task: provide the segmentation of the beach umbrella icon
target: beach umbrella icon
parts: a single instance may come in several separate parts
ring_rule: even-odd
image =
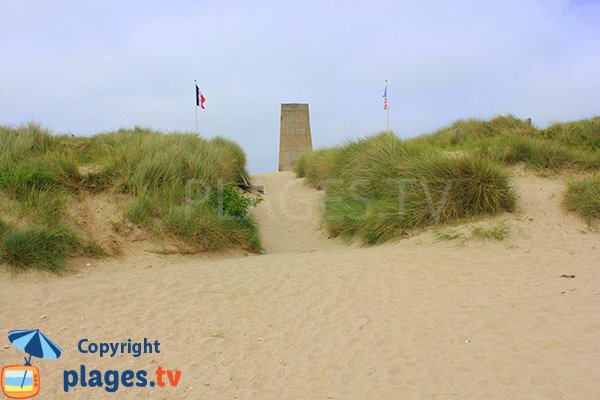
[[[25,366],[31,366],[31,357],[34,356],[38,358],[53,360],[59,358],[62,352],[61,348],[38,330],[40,329],[34,330],[13,330],[8,332],[8,339],[16,348],[29,354],[29,358],[25,357]],[[26,370],[21,387],[22,387],[28,372]]]
[[[32,356],[45,359],[53,360],[59,358],[62,352],[61,348],[53,342],[46,336],[37,329],[35,330],[13,330],[8,332],[8,339],[16,348],[30,355],[28,360],[25,356],[26,365],[31,365],[30,361]]]

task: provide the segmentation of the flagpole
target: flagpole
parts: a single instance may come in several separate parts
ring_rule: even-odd
[[[198,106],[196,102],[195,107],[195,121],[196,135],[198,135]],[[197,86],[197,81],[195,80],[194,79],[195,87],[195,91]],[[197,97],[197,92],[196,95]]]
[[[387,131],[390,131],[390,127],[389,114],[389,105],[387,111],[386,109],[387,113]]]

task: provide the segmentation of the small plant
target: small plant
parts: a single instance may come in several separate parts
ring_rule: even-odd
[[[472,230],[471,235],[473,238],[482,239],[491,239],[499,241],[502,241],[509,237],[510,232],[510,228],[504,221],[495,225],[494,227],[487,229],[480,227],[476,227]]]
[[[441,229],[438,229],[434,231],[434,235],[436,236],[437,241],[446,241],[459,240],[463,240],[466,238],[465,237],[462,233],[454,231],[449,229],[445,230]]]
[[[225,215],[244,218],[248,216],[249,209],[258,205],[263,199],[259,197],[252,198],[244,193],[233,183],[228,183],[220,190],[213,192],[212,201]]]
[[[223,339],[227,338],[226,333],[225,331],[219,330],[210,335],[211,337],[216,338]]]

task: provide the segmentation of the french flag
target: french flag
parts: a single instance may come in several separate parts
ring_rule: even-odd
[[[204,104],[206,99],[205,98],[201,92],[199,88],[196,83],[196,105],[201,107],[202,109],[206,109],[205,108]]]

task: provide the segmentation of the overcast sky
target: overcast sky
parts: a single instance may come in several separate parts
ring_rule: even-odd
[[[401,138],[431,131],[459,118],[476,117],[486,118],[510,112],[521,118],[532,117],[536,125],[600,115],[600,1],[587,0],[493,1],[474,0],[438,1],[283,1],[183,1],[0,0],[0,124],[14,125],[33,120],[56,131],[86,135],[137,125],[168,131],[194,131],[194,78],[207,98],[206,109],[199,113],[201,136],[223,135],[240,143],[246,151],[252,173],[277,170],[280,103],[309,102],[314,147],[336,144],[350,138],[361,137],[386,128],[382,103],[383,81],[388,78],[391,127]]]

